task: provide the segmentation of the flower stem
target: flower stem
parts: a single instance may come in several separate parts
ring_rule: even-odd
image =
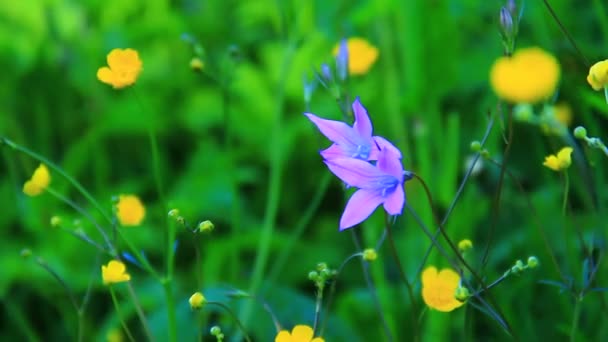
[[[216,305],[224,309],[230,316],[235,322],[237,324],[238,328],[243,335],[245,340],[248,342],[252,341],[241,322],[231,309],[226,305],[220,302],[212,301],[208,301],[207,304],[212,305]]]
[[[173,342],[177,341],[177,334],[175,316],[176,318],[175,301],[172,287],[172,283],[171,279],[164,279],[162,282],[165,295],[166,303],[167,307],[168,327],[169,341]]]
[[[578,326],[580,315],[582,299],[578,294],[575,298],[575,304],[573,318],[570,334],[570,340],[571,342],[575,342],[576,340],[576,334],[578,330]]]
[[[389,216],[385,211],[385,225],[390,248],[394,259],[397,265],[398,270],[402,279],[406,286],[408,294],[411,304],[411,319],[412,327],[414,335],[414,341],[419,341],[420,339],[419,331],[416,317],[418,310],[414,295],[412,286],[406,276],[398,254],[397,250],[392,233],[390,220]]]
[[[114,306],[115,310],[120,321],[124,331],[130,341],[135,342],[135,340],[122,315],[120,311],[120,306],[116,297],[114,290],[112,286],[109,287],[111,296]]]
[[[565,218],[566,215],[567,205],[567,203],[569,192],[569,176],[567,170],[564,170],[564,193],[562,205],[562,214]]]

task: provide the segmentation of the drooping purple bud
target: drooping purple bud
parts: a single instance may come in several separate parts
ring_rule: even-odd
[[[508,0],[507,3],[506,7],[507,9],[511,14],[512,15],[517,15],[517,8],[515,0]]]
[[[336,57],[336,68],[338,76],[341,81],[346,81],[348,74],[348,66],[349,56],[347,43],[347,39],[342,39],[340,43],[338,54]]]
[[[324,63],[322,64],[321,65],[321,76],[323,80],[326,84],[329,84],[333,79],[331,69],[328,64]]]
[[[513,34],[513,23],[512,12],[510,12],[507,8],[503,6],[500,10],[500,22],[501,28],[503,32],[507,38],[511,38]]]
[[[305,104],[309,104],[311,100],[312,96],[317,84],[315,79],[309,79],[309,78],[305,73],[303,76],[303,92]]]

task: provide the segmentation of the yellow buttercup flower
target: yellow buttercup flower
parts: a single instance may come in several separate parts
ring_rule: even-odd
[[[140,224],[143,220],[145,216],[145,208],[141,201],[137,196],[133,195],[120,195],[118,202],[116,205],[116,214],[119,221],[123,226],[136,226]]]
[[[362,75],[368,72],[371,67],[377,60],[379,53],[378,49],[363,38],[353,37],[347,40],[348,60],[348,69],[350,75]],[[339,54],[340,42],[333,49],[332,53],[335,57]]]
[[[23,189],[23,193],[29,196],[36,196],[42,193],[49,185],[51,181],[51,177],[48,169],[45,164],[40,164],[34,172],[32,176],[29,180],[24,183]]]
[[[491,69],[490,74],[490,83],[495,93],[501,98],[507,101],[515,103],[534,103],[545,100],[554,94],[560,78],[560,66],[556,58],[552,55],[537,47],[531,47],[516,51],[511,57],[502,57],[496,60]]]
[[[203,306],[206,301],[206,299],[201,292],[195,292],[189,299],[189,303],[191,308],[194,309],[199,309]]]
[[[439,272],[435,267],[431,266],[426,268],[422,274],[422,296],[424,301],[430,308],[445,312],[449,312],[463,305],[465,303],[459,301],[455,298],[455,294],[460,282],[460,277],[458,273],[448,268],[444,269]]]
[[[142,69],[142,62],[136,50],[130,49],[113,49],[107,56],[107,62],[108,66],[99,68],[97,72],[97,78],[102,82],[113,86],[113,88],[118,89],[129,86],[135,83]]]
[[[131,279],[130,275],[126,271],[126,267],[124,263],[120,261],[116,260],[112,260],[106,265],[101,265],[102,274],[102,278],[104,285],[106,285],[123,282],[129,281]]]
[[[555,155],[550,155],[545,158],[543,165],[555,171],[560,171],[568,168],[571,164],[571,154],[573,151],[573,147],[564,147]]]
[[[314,334],[313,330],[310,326],[304,325],[297,325],[292,329],[291,334],[288,330],[283,330],[278,333],[275,339],[275,342],[324,342],[324,339],[320,337],[313,338]]]
[[[596,63],[590,68],[587,78],[588,83],[591,85],[594,90],[598,91],[604,88],[608,83],[608,60],[604,60]]]

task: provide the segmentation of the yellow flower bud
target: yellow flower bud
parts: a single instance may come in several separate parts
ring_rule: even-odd
[[[214,225],[211,221],[207,220],[200,222],[198,226],[199,232],[210,232],[214,230]]]
[[[202,293],[200,292],[195,292],[189,299],[189,303],[191,308],[194,309],[200,309],[205,304],[206,300]]]
[[[472,241],[468,239],[462,239],[458,244],[458,248],[461,254],[469,250],[474,247],[473,246]]]
[[[377,258],[377,252],[372,248],[368,248],[363,251],[363,259],[366,261],[371,262],[376,260]]]

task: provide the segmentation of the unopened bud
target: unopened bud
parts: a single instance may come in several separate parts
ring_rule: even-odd
[[[58,227],[61,223],[61,218],[58,216],[52,216],[50,220],[50,223],[52,227]]]
[[[376,260],[377,258],[377,254],[376,250],[372,248],[368,248],[363,251],[363,256],[362,256],[365,261],[371,262]]]
[[[214,225],[211,221],[207,220],[200,222],[198,226],[199,232],[210,232],[214,230]]]
[[[32,251],[28,248],[21,249],[20,256],[24,258],[28,258],[32,255]]]
[[[467,287],[459,286],[456,290],[454,296],[458,301],[463,302],[467,300],[470,297],[470,293]]]
[[[340,80],[343,81],[347,80],[348,73],[349,55],[347,41],[346,39],[342,39],[339,46],[338,54],[336,57],[336,66],[337,74]]]
[[[476,141],[471,142],[470,147],[470,149],[474,152],[478,152],[480,151],[482,146],[480,142],[476,140]]]
[[[204,68],[204,64],[202,60],[198,57],[193,57],[190,61],[190,68],[194,71],[198,72],[202,70]]]
[[[585,127],[579,126],[574,129],[574,136],[579,139],[583,139],[587,137],[587,132]]]
[[[530,269],[534,269],[534,268],[538,267],[539,263],[538,259],[534,256],[530,256],[527,261],[527,265]]]
[[[458,248],[461,254],[469,250],[474,247],[473,246],[472,241],[468,239],[462,239],[458,244]]]
[[[172,218],[174,218],[178,216],[179,214],[179,210],[177,209],[172,209],[168,212],[168,216]]]

